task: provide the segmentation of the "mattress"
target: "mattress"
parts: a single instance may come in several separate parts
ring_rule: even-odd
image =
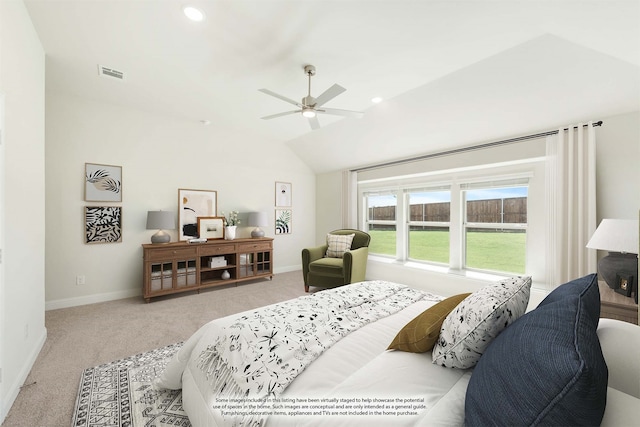
[[[398,331],[417,315],[437,302],[434,298],[415,302],[398,312],[357,329],[334,344],[294,379],[281,395],[271,403],[271,415],[266,418],[265,426],[337,426],[370,425],[375,426],[464,425],[464,398],[471,371],[445,368],[431,363],[431,352],[419,354],[385,350]],[[181,381],[184,408],[194,426],[228,426],[230,418],[222,416],[224,411],[246,411],[251,402],[230,402],[214,395],[207,380],[193,362],[188,362],[182,372]],[[185,358],[200,351],[203,344],[198,342],[200,330],[185,345],[177,357]],[[225,318],[216,322],[230,321]]]

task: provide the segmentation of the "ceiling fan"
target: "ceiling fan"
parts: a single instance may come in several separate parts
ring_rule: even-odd
[[[311,95],[311,77],[315,75],[317,69],[312,65],[306,65],[303,70],[308,77],[308,95],[302,98],[302,102],[300,103],[281,95],[266,89],[258,89],[264,93],[273,96],[298,107],[298,110],[284,112],[262,117],[262,119],[267,120],[287,115],[300,113],[308,119],[310,126],[313,130],[321,128],[317,117],[317,113],[353,117],[361,117],[364,112],[330,108],[319,108],[332,99],[347,90],[336,83],[316,98]]]

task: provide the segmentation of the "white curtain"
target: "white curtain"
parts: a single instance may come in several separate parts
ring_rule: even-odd
[[[546,142],[547,167],[546,172],[547,227],[547,284],[550,289],[568,281],[597,271],[596,251],[587,249],[586,244],[596,228],[595,148],[596,141],[593,123],[589,122],[586,126],[581,124],[567,126],[568,130],[560,128],[557,134],[548,136]]]
[[[357,213],[357,172],[356,172],[346,170],[342,172],[342,227],[356,229],[358,228]]]

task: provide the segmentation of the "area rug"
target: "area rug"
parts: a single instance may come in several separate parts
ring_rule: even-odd
[[[73,417],[72,426],[95,427],[117,426],[122,427],[137,427],[141,426],[156,427],[170,426],[175,427],[190,427],[191,423],[183,410],[181,390],[157,390],[152,385],[153,379],[160,375],[168,361],[181,348],[182,342],[129,357],[124,359],[87,369],[82,374]]]

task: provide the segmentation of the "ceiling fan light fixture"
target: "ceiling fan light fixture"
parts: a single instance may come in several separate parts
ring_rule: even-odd
[[[316,112],[311,108],[305,107],[307,108],[303,108],[302,113],[303,116],[307,118],[312,118],[316,116]]]

